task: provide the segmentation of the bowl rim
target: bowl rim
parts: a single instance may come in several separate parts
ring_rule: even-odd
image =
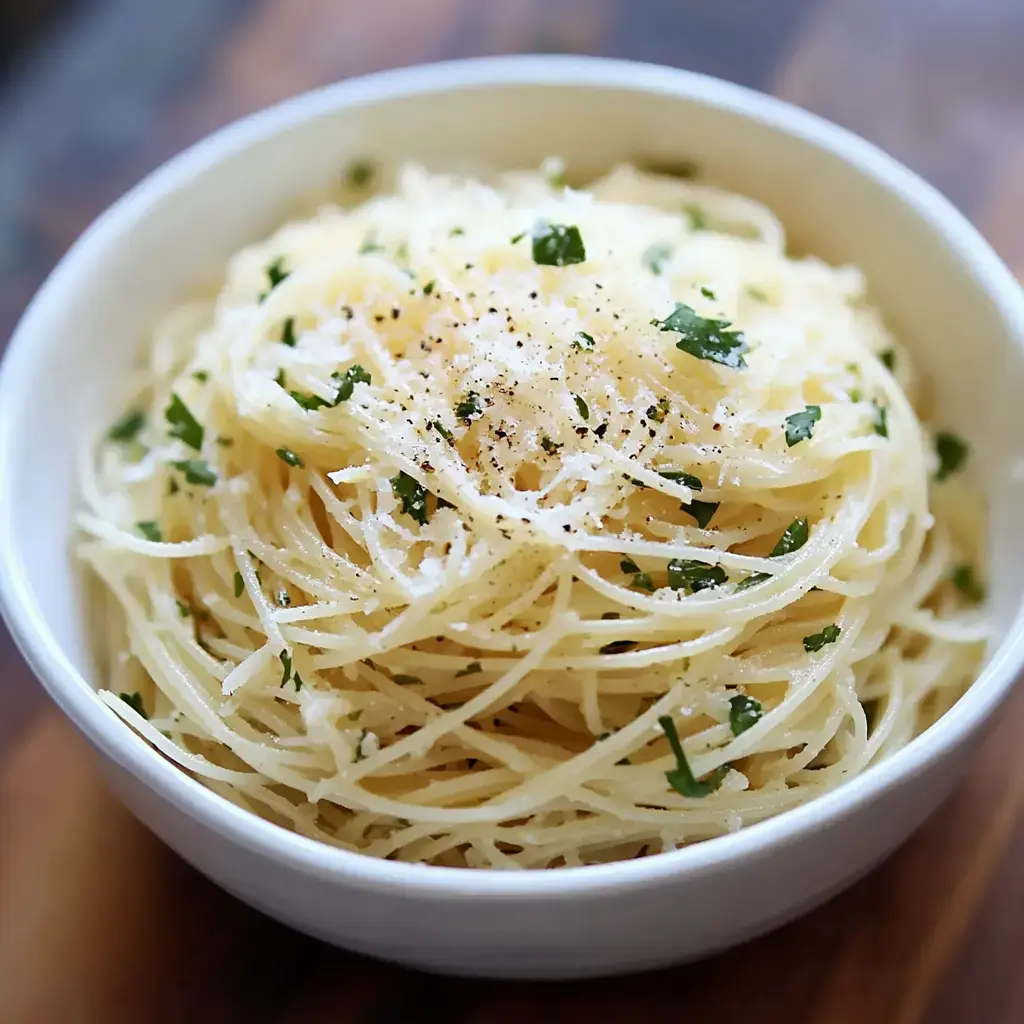
[[[1024,663],[1024,608],[1019,609],[1010,628],[968,692],[937,722],[901,750],[834,789],[802,805],[729,834],[648,858],[547,871],[473,870],[382,860],[331,846],[281,828],[227,801],[164,758],[109,711],[65,654],[35,600],[14,525],[12,488],[0,485],[0,611],[25,658],[54,700],[96,747],[171,805],[220,837],[299,872],[366,889],[389,890],[423,898],[594,896],[644,887],[682,875],[698,875],[750,861],[801,840],[810,830],[841,820],[967,743],[1008,693]],[[945,240],[992,303],[1018,345],[1024,350],[1024,292],[994,251],[964,216],[936,189],[880,149],[846,129],[775,97],[698,73],[649,64],[596,57],[533,55],[487,57],[411,66],[341,81],[273,105],[219,129],[160,166],[99,216],[65,254],[26,308],[0,364],[0,482],[9,479],[18,445],[13,411],[28,393],[22,383],[40,359],[36,325],[46,309],[59,302],[85,254],[122,236],[150,207],[223,161],[296,125],[340,109],[359,107],[405,96],[459,91],[481,86],[580,87],[665,95],[752,120],[832,154],[897,197]]]

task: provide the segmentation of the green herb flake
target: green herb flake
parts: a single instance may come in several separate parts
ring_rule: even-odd
[[[173,476],[169,478],[167,492],[168,496],[173,496],[178,493],[179,489],[180,489],[176,479]]]
[[[165,417],[169,427],[168,431],[169,435],[181,440],[187,445],[197,451],[201,451],[204,434],[204,428],[195,418],[182,400],[176,393],[172,393],[170,401],[165,411]]]
[[[583,420],[588,421],[590,415],[589,408],[583,397],[575,393],[571,393],[578,411]]]
[[[688,203],[683,205],[683,212],[689,220],[689,225],[692,231],[697,231],[708,230],[710,227],[710,221],[704,209],[698,205],[693,203]]]
[[[726,330],[731,325],[729,321],[705,318],[696,313],[690,306],[676,302],[674,311],[663,320],[654,319],[650,322],[661,330],[679,333],[682,337],[676,343],[676,347],[696,358],[711,361],[730,368],[743,368],[746,364],[742,354],[750,349],[742,332]]]
[[[261,301],[282,282],[290,276],[290,271],[284,270],[284,257],[278,257],[265,268],[265,272],[268,280],[268,290],[260,295]]]
[[[642,589],[652,592],[656,589],[651,576],[641,571],[634,561],[628,556],[624,556],[620,562],[621,571],[626,574],[631,574],[633,578],[630,585],[635,588]]]
[[[399,685],[422,685],[422,680],[416,676],[404,674],[396,674],[392,676],[392,681]]]
[[[219,447],[228,448],[232,447],[234,443],[233,439],[228,437],[216,437],[215,442]]]
[[[948,432],[939,432],[935,439],[935,449],[939,463],[935,476],[936,481],[942,482],[962,467],[969,454],[969,447],[962,439]]]
[[[738,694],[729,700],[730,709],[729,718],[730,728],[734,736],[740,735],[759,721],[762,716],[763,712],[761,703],[755,699],[744,694]]]
[[[378,243],[375,236],[371,233],[366,236],[357,251],[359,255],[378,253],[384,252],[384,247]]]
[[[482,664],[478,661],[474,661],[469,663],[462,669],[455,673],[455,678],[459,678],[470,675],[477,674],[482,672]]]
[[[614,612],[604,612],[601,616],[601,620],[617,620],[621,618],[620,613]]]
[[[292,675],[292,659],[288,651],[285,650],[280,652],[279,656],[282,666],[283,672],[280,687],[286,685]]]
[[[575,334],[571,344],[574,349],[582,351],[589,351],[594,349],[595,345],[595,340],[588,332],[580,331]]]
[[[758,302],[767,303],[769,300],[767,293],[755,286],[747,286],[745,290],[748,297]]]
[[[209,381],[209,371],[202,369],[200,369],[193,372],[192,375],[193,379],[198,383],[205,384]]]
[[[710,300],[715,301],[717,300],[716,293],[709,288],[705,286],[701,286],[700,291],[702,296]]]
[[[750,575],[739,582],[735,589],[735,593],[742,592],[772,578],[771,574],[767,573],[759,572]]]
[[[181,618],[189,618],[192,613],[189,605],[179,599],[176,599],[176,605]]]
[[[798,550],[806,544],[809,534],[808,521],[804,518],[798,518],[788,526],[771,552],[769,557],[778,557],[789,554]]]
[[[698,780],[694,775],[685,756],[674,722],[670,716],[660,716],[658,721],[665,734],[677,764],[676,769],[665,772],[669,785],[680,795],[690,798],[704,798],[718,789],[729,770],[727,766],[721,766],[702,780]]]
[[[323,407],[332,405],[331,403],[317,395],[311,394],[306,394],[292,390],[288,390],[289,396],[302,408],[307,411],[315,411]]]
[[[716,502],[708,502],[696,500],[686,504],[681,504],[680,509],[687,514],[693,517],[700,529],[706,529],[721,503]]]
[[[424,296],[429,297],[433,292],[436,286],[436,282],[432,280],[425,283],[422,288],[422,292]]]
[[[449,233],[449,237],[456,237],[465,235],[465,230],[460,226],[455,226],[450,229]]]
[[[474,391],[468,391],[465,397],[455,406],[454,413],[457,419],[465,421],[470,421],[474,418],[483,415],[483,409],[480,403],[480,397],[478,393]]]
[[[895,371],[896,355],[894,348],[889,348],[879,352],[879,359],[883,364],[891,373]]]
[[[821,418],[821,409],[819,405],[807,405],[804,410],[785,417],[785,435],[787,446],[791,447],[800,442],[812,438],[814,426]]]
[[[114,423],[108,430],[107,435],[109,440],[122,443],[133,441],[144,427],[146,422],[146,413],[141,410],[131,410]]]
[[[454,444],[454,436],[439,420],[428,421],[427,428],[435,430],[444,440],[450,444]]]
[[[646,414],[647,418],[658,424],[662,423],[670,411],[671,407],[668,398],[663,396],[659,398],[656,404],[651,406],[646,409]]]
[[[291,450],[286,448],[280,448],[276,450],[277,456],[289,466],[297,468],[303,468],[304,464],[301,458]]]
[[[295,317],[288,317],[283,322],[280,342],[284,345],[290,347],[295,347],[297,343],[297,339],[295,333]]]
[[[118,694],[120,700],[121,700],[135,711],[139,715],[144,719],[148,720],[149,717],[145,710],[142,697],[140,693],[137,691],[132,693],[122,692]]]
[[[974,569],[970,564],[961,564],[954,569],[951,575],[951,580],[954,585],[966,598],[975,603],[981,602],[985,597],[984,589],[977,580]]]
[[[585,248],[578,227],[571,225],[563,225],[540,223],[532,231],[532,254],[534,262],[539,265],[561,267],[584,262],[586,258]]]
[[[412,477],[402,471],[390,480],[392,490],[401,503],[401,511],[409,516],[420,525],[424,525],[428,522],[427,502],[426,504],[427,489]]]
[[[158,543],[162,541],[162,534],[159,525],[153,521],[140,521],[135,524],[138,531],[141,534],[149,541]]]
[[[233,585],[234,595],[236,599],[241,597],[245,589],[244,580],[241,572],[236,571],[234,575]]]
[[[874,400],[873,404],[874,410],[873,429],[876,434],[885,438],[889,437],[887,417],[888,409]]]
[[[674,590],[683,590],[693,593],[723,585],[729,580],[722,566],[711,566],[699,561],[680,559],[674,559],[668,563],[668,586]]]
[[[282,589],[278,593],[276,597],[277,604],[281,607],[289,607],[291,604],[291,598],[287,590]]]
[[[197,459],[173,461],[171,465],[183,473],[187,482],[194,485],[203,486],[214,486],[218,478],[216,473],[206,461]]]
[[[563,444],[554,442],[547,434],[542,436],[541,443],[541,447],[547,454],[552,455],[557,454],[559,450],[563,447]]]
[[[338,389],[331,405],[336,406],[352,397],[355,385],[359,383],[372,384],[371,375],[359,364],[354,364],[343,371],[337,371],[332,374],[332,380],[338,382]]]
[[[358,189],[365,189],[371,186],[377,173],[377,166],[374,161],[367,158],[361,158],[350,163],[346,171],[346,179],[349,186]]]
[[[694,491],[700,492],[703,488],[702,481],[697,477],[682,471],[658,470],[657,473],[658,476],[671,481],[680,483]]]
[[[803,638],[803,646],[807,652],[816,652],[821,650],[825,646],[835,642],[839,639],[841,632],[840,626],[831,623],[820,632]]]
[[[656,242],[649,246],[641,255],[641,262],[642,266],[656,276],[660,276],[665,266],[673,256],[673,247],[668,242]]]

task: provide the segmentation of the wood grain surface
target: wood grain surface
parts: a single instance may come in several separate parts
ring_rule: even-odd
[[[859,131],[932,180],[969,214],[1017,272],[1024,268],[1024,0],[291,0],[96,0],[79,11],[6,77],[0,96],[0,337],[5,339],[25,303],[64,249],[97,213],[134,181],[184,145],[239,115],[314,86],[385,67],[460,56],[551,50],[610,54],[694,68],[773,92]],[[1024,801],[1023,691],[1006,706],[962,787],[904,848],[858,885],[794,924],[718,958],[654,975],[597,982],[544,985],[459,982],[426,977],[329,950],[263,920],[196,879],[193,895],[208,919],[242,919],[288,963],[304,962],[313,976],[347,979],[345,1014],[313,988],[288,1002],[245,1007],[246,1019],[498,1023],[526,1021],[750,1021],[793,1024],[964,1024],[1020,1024],[1024,1016]],[[4,633],[0,638],[0,762],[12,793],[45,747],[73,746]],[[178,1016],[127,1015],[116,1019],[239,1019],[242,1003],[203,1003],[201,1013],[185,1001]],[[0,800],[0,857],[17,841],[15,812]],[[39,829],[62,827],[57,813]]]

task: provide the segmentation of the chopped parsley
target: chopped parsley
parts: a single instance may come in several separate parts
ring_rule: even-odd
[[[620,613],[614,612],[604,612],[601,616],[601,620],[616,620],[621,618]]]
[[[674,590],[685,590],[692,593],[721,586],[727,582],[728,578],[722,566],[711,566],[699,561],[680,559],[674,559],[668,563],[668,586]]]
[[[239,571],[236,571],[234,575],[233,586],[235,599],[240,598],[245,588],[243,576]]]
[[[720,505],[718,502],[709,502],[694,500],[687,504],[681,504],[680,509],[687,514],[693,517],[700,529],[706,529]]]
[[[153,521],[140,521],[135,524],[137,529],[147,540],[158,543],[162,541],[162,534],[159,525]]]
[[[192,613],[189,605],[179,599],[176,599],[176,605],[181,618],[189,618]]]
[[[412,477],[403,471],[389,480],[393,491],[400,500],[402,512],[421,525],[425,525],[428,521],[427,502],[426,504],[427,489]]]
[[[140,693],[137,691],[132,693],[120,692],[118,697],[144,719],[148,720],[148,715],[145,710],[142,697]]]
[[[281,589],[278,593],[276,598],[277,602],[280,607],[289,607],[291,604],[291,598],[289,593],[285,589]]]
[[[457,419],[468,421],[483,414],[483,409],[480,403],[480,397],[478,393],[474,391],[468,391],[466,395],[455,407],[454,412]]]
[[[593,350],[595,346],[595,340],[588,332],[580,331],[575,335],[571,344],[574,349],[579,350]]]
[[[547,454],[552,455],[556,454],[563,446],[563,444],[554,442],[547,434],[542,436],[541,443],[541,447]]]
[[[984,599],[984,589],[977,580],[972,566],[968,564],[957,565],[953,571],[950,578],[955,587],[969,600],[976,603]]]
[[[399,685],[417,685],[422,684],[422,680],[416,676],[404,674],[396,674],[391,677],[393,682]]]
[[[352,162],[348,167],[346,173],[347,182],[352,188],[363,189],[368,188],[372,183],[376,175],[377,166],[371,159],[362,158]]]
[[[969,447],[962,439],[948,432],[941,432],[936,435],[935,442],[935,450],[940,462],[934,478],[939,482],[943,481],[962,467],[969,453]]]
[[[762,716],[762,704],[755,699],[744,694],[738,694],[729,700],[730,709],[729,718],[730,728],[734,736],[738,736],[754,725]]]
[[[171,462],[172,466],[183,473],[188,483],[201,486],[214,486],[217,481],[217,474],[205,460],[193,459]]]
[[[590,415],[588,406],[583,397],[575,393],[571,393],[578,411],[580,415],[585,421],[589,420]]]
[[[770,553],[769,557],[778,557],[789,554],[800,549],[806,544],[809,534],[808,521],[804,518],[798,518],[788,526]]]
[[[673,252],[672,246],[666,242],[657,242],[648,247],[641,256],[641,264],[653,274],[657,276],[661,274],[666,263],[671,259]]]
[[[332,405],[331,403],[317,395],[311,394],[306,394],[292,390],[286,391],[292,399],[302,408],[307,411],[315,411],[323,407]]]
[[[458,678],[470,675],[477,674],[482,672],[482,664],[478,661],[473,661],[469,663],[462,669],[455,673],[455,678]]]
[[[692,798],[704,798],[718,789],[729,770],[727,766],[721,766],[702,780],[698,780],[694,775],[687,761],[673,719],[668,716],[662,716],[657,719],[665,734],[677,764],[676,769],[665,771],[666,778],[671,787],[682,796]]]
[[[301,458],[291,450],[286,448],[280,448],[276,450],[277,456],[289,466],[297,468],[303,468],[304,464]]]
[[[715,302],[717,298],[715,293],[709,288],[705,286],[701,286],[700,291],[702,296]]]
[[[617,654],[624,653],[636,647],[638,642],[630,640],[617,640],[604,645],[598,650],[603,654]]]
[[[259,296],[261,301],[282,282],[290,275],[290,271],[284,270],[284,257],[278,257],[265,268],[265,272],[268,280],[268,289]]]
[[[745,290],[747,295],[752,299],[759,302],[768,302],[768,295],[761,289],[755,286],[747,286]]]
[[[735,588],[735,593],[738,593],[771,579],[771,574],[767,573],[760,572],[754,573],[740,581]]]
[[[825,646],[835,642],[839,639],[841,632],[840,626],[831,623],[820,632],[803,638],[803,646],[807,652],[816,652],[821,650]]]
[[[437,283],[433,280],[427,282],[423,285],[422,292],[424,296],[429,297],[433,292]]]
[[[875,401],[873,402],[874,412],[873,428],[875,433],[885,438],[889,437],[887,418],[888,408]]]
[[[295,317],[288,317],[283,322],[280,342],[289,347],[295,347],[297,343],[297,339],[295,333]]]
[[[449,237],[456,237],[465,235],[465,230],[460,226],[453,226],[449,232]]]
[[[168,433],[173,437],[180,439],[187,445],[197,451],[201,450],[204,434],[204,428],[195,418],[182,400],[176,393],[172,393],[170,401],[165,411],[165,417],[169,426]]]
[[[577,226],[549,224],[542,222],[535,226],[532,233],[532,254],[535,264],[560,267],[584,262],[586,258],[585,247]]]
[[[279,655],[283,670],[280,686],[284,687],[292,676],[292,659],[287,650],[282,650]]]
[[[670,403],[667,397],[663,397],[659,398],[657,404],[647,408],[646,413],[647,418],[658,424],[663,422],[670,410]]]
[[[624,556],[620,562],[620,567],[623,573],[633,575],[631,586],[652,592],[656,589],[650,575],[641,571],[634,561],[628,556]]]
[[[703,486],[701,480],[695,476],[681,471],[658,470],[657,475],[668,480],[681,483],[686,486],[695,491],[702,491]]]
[[[209,371],[202,369],[200,369],[193,372],[192,377],[197,383],[204,384],[209,381]]]
[[[679,333],[682,337],[676,343],[677,348],[699,359],[711,361],[730,368],[741,368],[746,365],[743,355],[749,348],[742,332],[726,330],[731,325],[729,321],[705,318],[696,313],[690,306],[676,301],[674,311],[663,320],[654,319],[650,322],[661,330]]]
[[[360,255],[383,252],[385,247],[378,243],[375,236],[371,233],[366,236],[357,251]]]
[[[355,384],[359,383],[372,384],[371,375],[359,364],[354,364],[343,371],[337,371],[332,374],[332,379],[339,383],[338,390],[332,403],[334,407],[342,402],[351,399]]]
[[[879,359],[887,369],[891,372],[895,371],[896,355],[894,348],[889,348],[879,352]]]
[[[107,435],[109,440],[123,443],[133,441],[146,424],[146,413],[141,410],[131,410],[114,423],[109,429]]]
[[[821,409],[819,405],[807,405],[804,410],[785,417],[785,435],[787,446],[791,447],[802,441],[810,439],[813,433],[814,426],[821,418]]]
[[[695,231],[708,230],[710,227],[710,222],[706,213],[703,208],[696,204],[688,203],[683,205],[683,212],[688,218],[691,230]]]
[[[429,421],[427,425],[428,429],[433,429],[446,441],[450,444],[454,444],[454,436],[440,421],[434,420],[436,421]]]

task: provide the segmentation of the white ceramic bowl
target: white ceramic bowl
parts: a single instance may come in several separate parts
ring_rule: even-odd
[[[239,897],[299,929],[356,950],[440,971],[511,976],[567,976],[628,971],[696,957],[762,932],[811,907],[862,874],[899,844],[949,792],[1024,660],[1024,627],[1018,613],[1024,581],[1024,536],[1013,520],[1024,489],[1012,470],[1024,448],[1024,418],[1017,414],[1024,371],[1024,300],[1016,282],[966,220],[929,186],[871,145],[805,112],[745,89],[683,71],[586,58],[516,56],[415,68],[353,80],[288,102],[219,132],[158,170],[102,216],[64,258],[28,309],[7,351],[0,380],[0,593],[7,620],[26,657],[54,699],[96,747],[111,786],[140,819],[196,867]],[[84,433],[110,419],[120,381],[160,313],[218,274],[229,254],[272,229],[301,197],[332,182],[349,159],[369,153],[391,164],[414,158],[436,167],[471,161],[500,167],[534,165],[551,152],[563,155],[571,171],[592,175],[623,159],[696,160],[711,180],[766,202],[781,216],[796,247],[864,268],[876,299],[933,384],[939,418],[972,441],[974,482],[986,488],[991,508],[989,574],[996,636],[980,679],[947,716],[898,754],[817,801],[732,835],[646,860],[538,873],[478,872],[381,861],[337,850],[278,828],[230,805],[155,753],[101,704],[69,543],[76,487],[72,462]]]

